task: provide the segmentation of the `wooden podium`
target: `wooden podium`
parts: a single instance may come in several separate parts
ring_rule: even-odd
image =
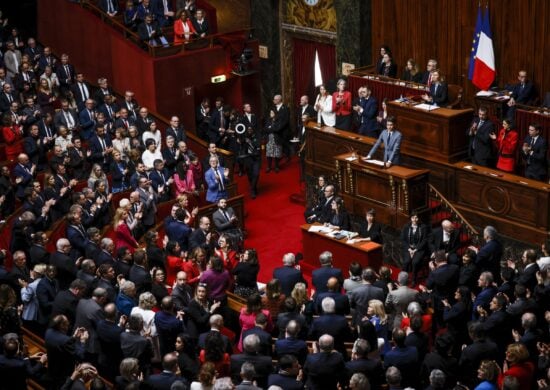
[[[429,191],[428,187],[429,171],[413,169],[400,166],[394,166],[386,168],[362,160],[362,156],[357,155],[354,160],[353,153],[347,153],[335,157],[336,163],[338,182],[340,193],[344,200],[346,208],[352,214],[364,216],[366,211],[372,208],[376,210],[376,217],[379,222],[400,229],[409,219],[412,212],[417,212],[423,220],[427,220],[429,213]]]
[[[473,118],[473,109],[458,110],[445,108],[439,108],[427,111],[408,104],[391,101],[387,103],[389,114],[395,116],[397,123],[396,127],[403,135],[403,141],[401,146],[402,152],[421,158],[444,163],[455,162],[467,156],[468,139],[466,132]]]

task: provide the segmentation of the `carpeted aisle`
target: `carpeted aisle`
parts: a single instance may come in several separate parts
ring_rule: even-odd
[[[304,223],[303,216],[304,206],[292,203],[289,198],[291,194],[300,192],[299,173],[299,165],[297,157],[294,157],[290,163],[283,165],[279,173],[271,172],[265,173],[265,160],[262,166],[259,183],[259,192],[256,199],[251,199],[249,195],[249,188],[246,176],[240,177],[236,176],[240,193],[245,195],[245,209],[246,215],[245,226],[248,234],[244,245],[248,248],[255,248],[258,252],[260,263],[259,281],[265,283],[271,279],[273,269],[281,265],[282,256],[290,251],[294,253],[302,251],[300,225]]]

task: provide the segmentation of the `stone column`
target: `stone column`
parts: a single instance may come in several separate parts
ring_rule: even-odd
[[[371,0],[339,0],[334,2],[337,18],[337,32],[336,55],[336,60],[338,72],[341,72],[341,66],[342,62],[353,63],[356,68],[372,64],[372,15]]]

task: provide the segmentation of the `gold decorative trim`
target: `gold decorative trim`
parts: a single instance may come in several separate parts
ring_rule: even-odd
[[[406,213],[408,213],[409,209],[409,199],[408,188],[406,180],[403,180],[402,187],[404,198],[404,208]]]
[[[350,162],[347,162],[347,166],[348,180],[348,193],[352,195],[354,194],[354,190],[353,175]]]
[[[389,175],[389,183],[391,190],[392,198],[391,202],[393,207],[395,208],[397,203],[396,200],[396,191],[394,179],[392,175]]]

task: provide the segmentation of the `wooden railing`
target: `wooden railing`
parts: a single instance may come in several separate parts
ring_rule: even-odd
[[[430,193],[430,197],[439,204],[432,208],[432,217],[434,214],[434,210],[444,210],[448,217],[441,219],[450,219],[451,221],[459,224],[462,230],[466,232],[470,239],[474,244],[478,244],[481,240],[480,234],[476,228],[472,226],[458,210],[432,185],[428,184]],[[435,211],[436,213],[439,211]]]
[[[183,44],[170,42],[164,46],[161,45],[157,46],[151,45],[141,39],[138,34],[127,27],[119,17],[111,17],[96,5],[88,0],[83,0],[80,4],[85,8],[101,19],[105,23],[113,28],[128,40],[147,51],[153,57],[160,57],[173,55],[190,50],[194,50],[209,47],[213,47],[219,43],[220,38],[230,36],[240,36],[244,39],[247,39],[253,29],[251,28],[246,28],[234,31],[223,33],[210,34],[205,37],[191,38]],[[172,28],[164,28],[163,33],[172,39],[173,33]]]

